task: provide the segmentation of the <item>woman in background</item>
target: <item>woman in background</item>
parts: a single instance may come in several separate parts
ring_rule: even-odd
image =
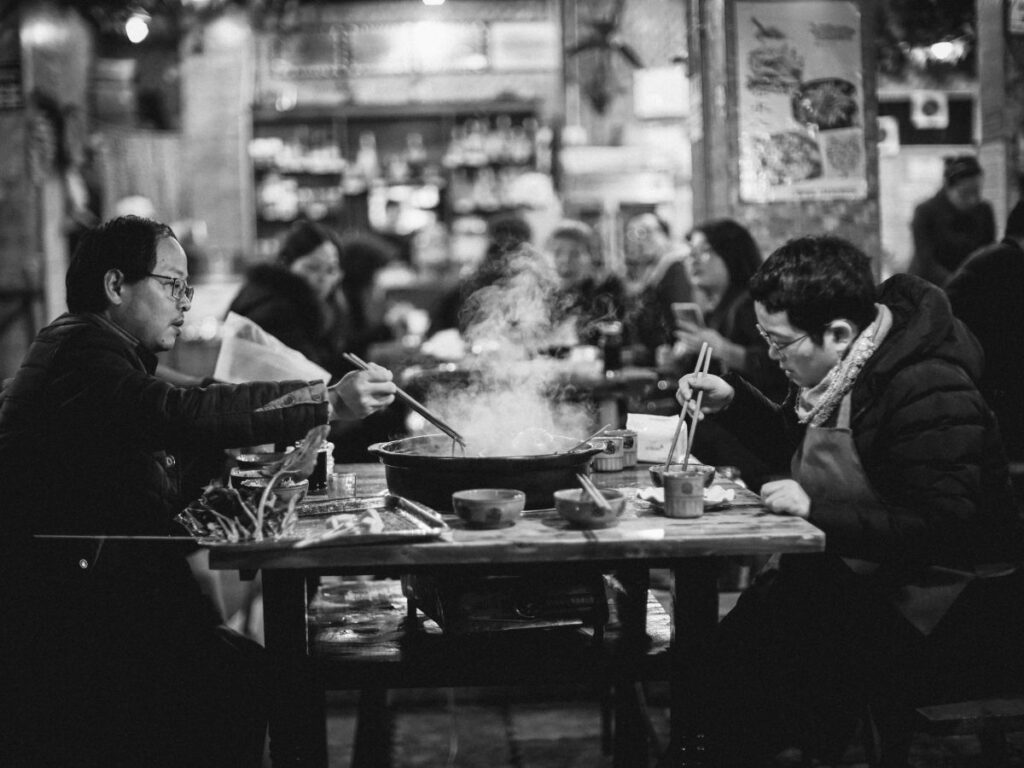
[[[333,379],[353,368],[340,357],[346,349],[349,320],[343,298],[338,290],[343,274],[340,263],[338,237],[329,229],[313,222],[301,221],[292,226],[284,238],[275,263],[257,265],[249,271],[245,284],[228,309],[249,318],[265,331],[328,371]]]
[[[680,374],[693,369],[697,353],[705,341],[713,351],[711,371],[717,373],[736,372],[774,401],[782,402],[788,390],[788,382],[780,367],[771,360],[769,350],[758,332],[754,303],[748,289],[748,282],[762,262],[760,250],[747,229],[732,219],[716,219],[700,223],[686,236],[690,249],[685,260],[696,303],[703,313],[703,325],[677,318],[676,327],[675,364]],[[693,453],[706,463],[736,467],[745,481],[757,487],[771,476],[771,469],[764,461],[716,423],[711,420],[695,434]]]
[[[342,269],[342,256],[368,259],[368,250],[363,241],[339,238],[332,230],[314,222],[302,221],[293,225],[286,235],[275,263],[256,266],[249,271],[246,283],[228,309],[248,318],[286,345],[299,352],[329,372],[333,382],[355,368],[341,356],[349,350],[363,355],[367,340],[388,337],[387,331],[368,327],[357,331],[351,306],[345,297],[342,284],[346,271]],[[393,405],[362,421],[334,427],[331,434],[336,461],[363,461],[371,458],[366,451],[367,444],[402,436],[404,412],[399,406]],[[367,283],[366,269],[361,266],[352,270],[360,279],[353,281],[352,287],[361,297]],[[379,254],[374,253],[373,264],[379,265]]]
[[[767,348],[757,330],[753,301],[748,290],[749,280],[762,262],[760,250],[748,230],[732,219],[717,219],[698,224],[687,236],[690,250],[685,260],[696,303],[703,313],[704,325],[677,318],[675,353],[681,368],[691,368],[697,352],[705,341],[714,351],[714,362],[718,371],[736,371],[765,394],[777,402],[783,400],[788,390],[787,380],[779,368],[770,358]]]

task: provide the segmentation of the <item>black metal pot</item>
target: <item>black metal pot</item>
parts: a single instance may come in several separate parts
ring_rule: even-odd
[[[579,486],[576,473],[585,473],[592,457],[605,449],[601,442],[573,451],[567,450],[579,441],[568,438],[558,438],[565,446],[563,452],[528,456],[486,457],[462,456],[457,446],[453,452],[451,439],[443,435],[426,435],[371,445],[368,450],[379,457],[384,466],[387,485],[391,493],[418,501],[438,510],[451,510],[451,495],[454,491],[476,488],[510,488],[522,490],[526,495],[526,509],[552,508],[554,490]]]

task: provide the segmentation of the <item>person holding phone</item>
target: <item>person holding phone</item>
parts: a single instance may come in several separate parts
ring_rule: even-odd
[[[696,355],[704,341],[714,350],[714,372],[736,371],[770,398],[779,401],[785,397],[788,387],[786,379],[771,360],[757,331],[753,302],[748,291],[748,282],[761,263],[760,250],[748,230],[732,219],[716,219],[698,224],[687,236],[689,250],[685,262],[694,293],[694,303],[672,304],[676,322],[674,354],[678,371],[692,369]]]

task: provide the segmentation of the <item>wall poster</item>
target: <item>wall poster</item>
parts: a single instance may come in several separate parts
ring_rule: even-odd
[[[740,175],[740,196],[745,202],[758,203],[787,201],[866,198],[867,190],[860,10],[855,3],[832,0],[799,0],[791,2],[736,2],[738,119]]]

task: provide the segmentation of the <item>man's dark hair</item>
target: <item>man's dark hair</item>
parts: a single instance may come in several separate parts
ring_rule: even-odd
[[[821,344],[824,330],[828,323],[838,318],[846,318],[864,329],[874,318],[877,292],[869,258],[853,244],[837,236],[825,235],[792,239],[772,253],[751,278],[749,288],[752,298],[764,305],[769,312],[785,311],[792,326],[808,333],[814,343]]]
[[[155,266],[158,241],[164,238],[177,238],[169,226],[149,219],[135,216],[123,216],[108,221],[88,231],[82,235],[73,255],[66,274],[66,293],[68,309],[72,312],[103,312],[108,306],[104,288],[104,277],[111,268],[119,270],[127,283],[134,283],[144,278]]]

